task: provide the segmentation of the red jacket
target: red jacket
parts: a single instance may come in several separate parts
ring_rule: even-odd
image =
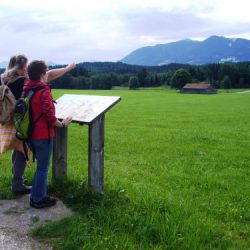
[[[35,124],[32,136],[31,138],[36,140],[41,139],[48,139],[52,137],[54,137],[54,128],[52,124],[58,119],[55,116],[55,108],[54,106],[52,97],[50,87],[42,82],[33,81],[28,79],[25,83],[23,90],[24,90],[26,94],[27,94],[29,90],[36,88],[40,86],[44,86],[44,88],[40,90],[37,91],[32,98],[31,102],[31,106],[33,113],[33,121],[35,121],[41,114],[42,116],[41,117]]]

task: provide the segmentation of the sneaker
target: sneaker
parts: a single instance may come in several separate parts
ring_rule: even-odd
[[[28,186],[24,185],[22,188],[22,189],[15,191],[12,190],[12,193],[15,195],[20,195],[29,194],[31,192],[32,186]]]
[[[57,200],[53,197],[48,196],[44,197],[41,201],[37,202],[34,202],[31,198],[30,201],[30,206],[38,209],[41,208],[50,207],[56,205]]]

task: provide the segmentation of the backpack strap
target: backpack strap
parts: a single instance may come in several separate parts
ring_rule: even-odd
[[[22,79],[24,79],[25,81],[26,77],[24,76],[17,76],[17,77],[6,83],[5,85],[9,86],[10,85],[14,84],[17,80]]]
[[[3,74],[1,74],[0,77],[1,85],[4,85],[3,76]]]
[[[30,98],[37,92],[40,90],[47,88],[44,86],[38,86],[38,87],[31,89],[28,91],[28,95],[25,94],[27,93],[23,91],[22,93],[24,93],[24,95],[28,97],[30,92],[31,94]]]
[[[22,141],[24,152],[25,157],[26,161],[29,161],[28,151],[27,146],[25,141]]]

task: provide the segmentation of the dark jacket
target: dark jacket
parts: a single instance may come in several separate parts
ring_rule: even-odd
[[[9,88],[13,94],[15,96],[16,100],[20,98],[23,90],[24,85],[26,78],[24,77],[20,77],[22,78],[19,78],[13,82],[9,84],[8,85]]]

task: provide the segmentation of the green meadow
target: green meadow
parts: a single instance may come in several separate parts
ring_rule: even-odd
[[[105,189],[103,195],[88,192],[87,183],[88,127],[72,123],[69,128],[68,161],[68,178],[53,183],[50,172],[48,182],[50,194],[60,198],[76,212],[73,217],[57,222],[49,223],[31,233],[40,240],[50,242],[57,249],[203,249],[250,249],[250,94],[239,94],[222,91],[216,95],[186,95],[164,88],[134,90],[118,89],[107,91],[53,90],[54,99],[65,93],[121,96],[123,100],[105,115]],[[10,191],[11,177],[10,152],[0,156],[0,199],[13,198]],[[26,170],[27,183],[31,185],[35,166]]]

